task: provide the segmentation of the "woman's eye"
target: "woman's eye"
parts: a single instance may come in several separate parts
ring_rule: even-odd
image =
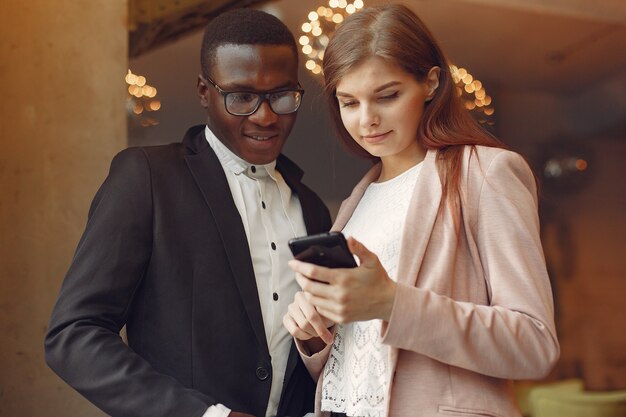
[[[390,100],[394,99],[398,97],[398,92],[396,92],[383,96],[379,97],[379,100]]]
[[[355,105],[358,103],[355,101],[346,101],[344,102],[340,102],[340,106],[343,107],[350,107]]]

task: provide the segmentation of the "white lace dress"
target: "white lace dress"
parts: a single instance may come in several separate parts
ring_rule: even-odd
[[[388,346],[382,344],[380,335],[381,320],[361,321],[338,326],[329,358],[324,369],[321,410],[344,413],[352,417],[383,417],[387,415],[387,396],[390,378]],[[346,236],[353,236],[378,256],[383,266],[391,278],[395,280],[403,228],[407,213],[408,207],[421,166],[418,164],[393,179],[380,183],[370,184],[343,231]]]

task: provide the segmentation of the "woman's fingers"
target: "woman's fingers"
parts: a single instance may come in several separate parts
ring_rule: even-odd
[[[328,268],[309,263],[303,262],[293,259],[288,262],[291,269],[298,274],[298,273],[308,278],[319,282],[331,284],[334,283],[335,270]]]

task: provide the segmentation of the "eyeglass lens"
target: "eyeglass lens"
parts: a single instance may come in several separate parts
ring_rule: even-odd
[[[301,93],[298,91],[282,91],[265,95],[248,92],[234,92],[226,94],[225,100],[227,109],[230,113],[243,115],[253,113],[260,105],[263,98],[267,97],[271,109],[277,114],[286,114],[295,112],[299,107],[301,99]]]

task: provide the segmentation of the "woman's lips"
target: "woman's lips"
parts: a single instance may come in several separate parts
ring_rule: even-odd
[[[388,131],[388,132],[372,134],[362,136],[363,140],[368,143],[371,144],[375,144],[384,141],[388,136],[391,132],[392,131]]]

